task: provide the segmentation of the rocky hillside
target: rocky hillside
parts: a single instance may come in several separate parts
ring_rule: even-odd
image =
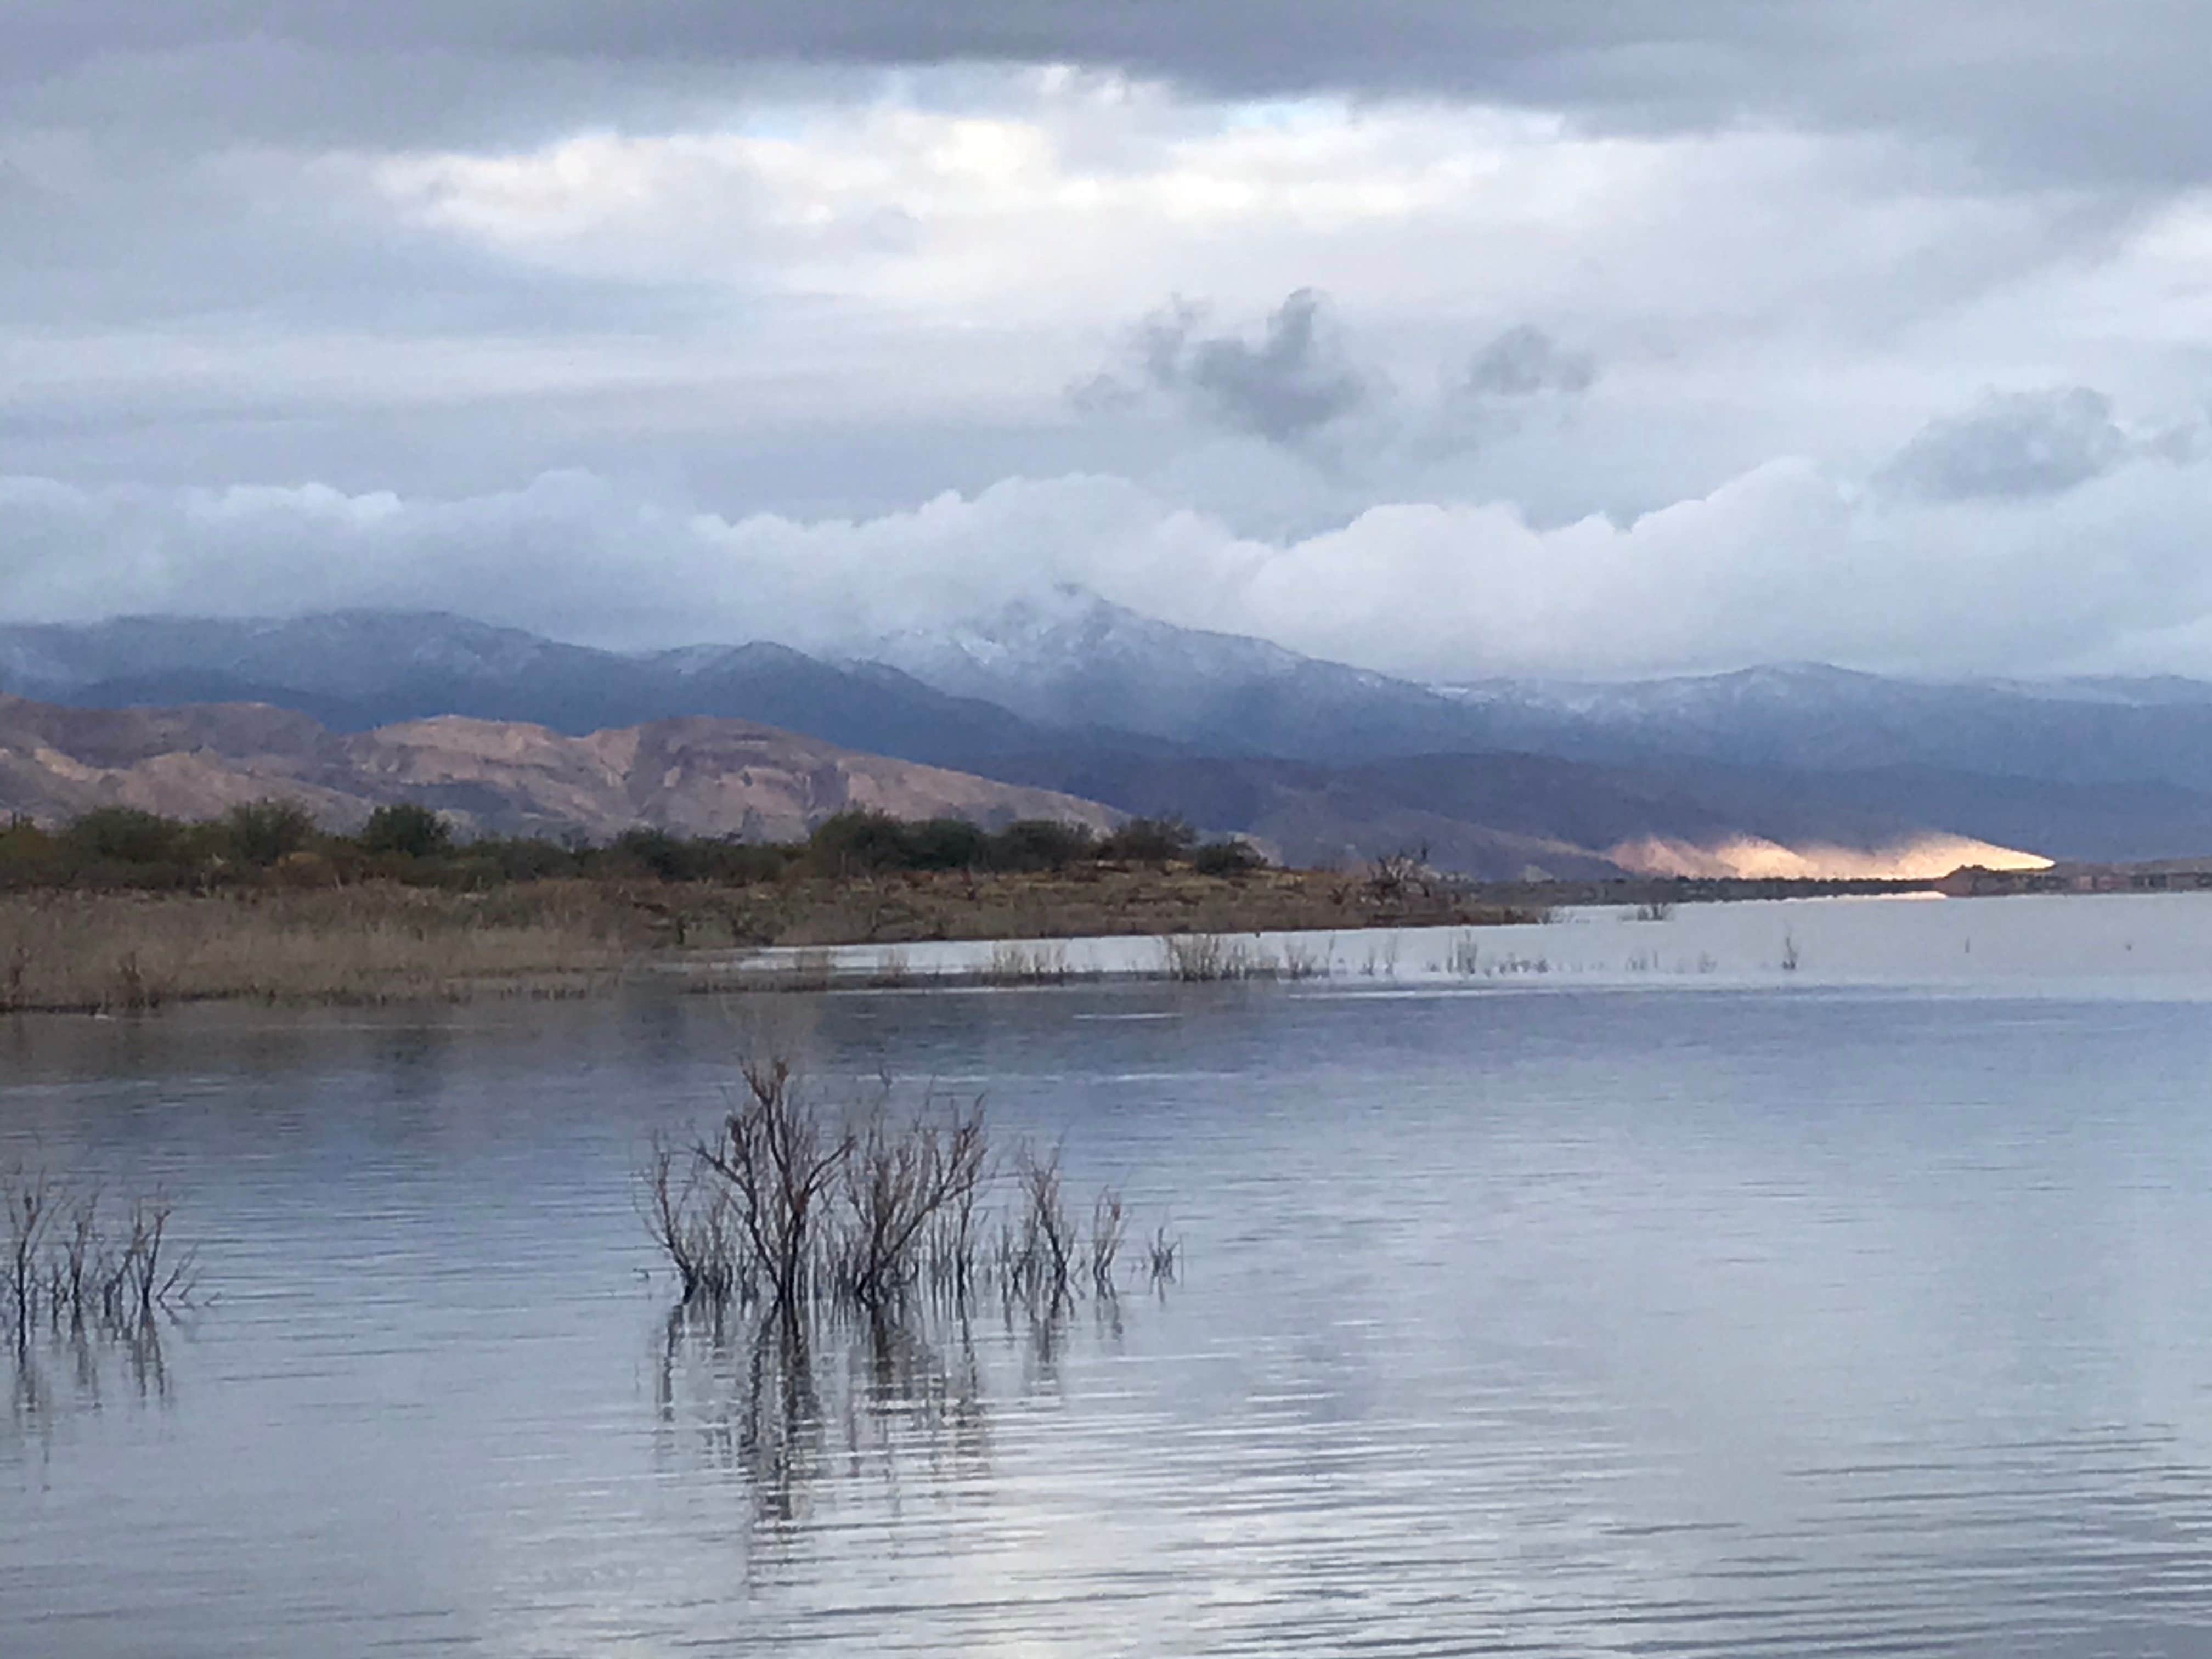
[[[307,716],[256,704],[213,704],[177,708],[82,709],[0,696],[0,811],[58,819],[104,805],[127,805],[184,817],[211,817],[242,801],[276,795],[301,801],[336,828],[358,823],[378,803],[410,799],[443,809],[471,831],[607,836],[644,823],[687,834],[792,839],[845,807],[876,808],[904,817],[955,816],[992,826],[1018,817],[1050,817],[1105,829],[1117,817],[1110,809],[1062,793],[852,750],[746,721],[688,717],[569,738],[539,726],[457,717],[415,720],[358,733],[335,733]]]

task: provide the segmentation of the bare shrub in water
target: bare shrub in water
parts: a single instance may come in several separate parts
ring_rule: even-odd
[[[1226,938],[1219,933],[1197,933],[1165,935],[1160,940],[1163,970],[1167,978],[1187,982],[1208,982],[1236,977],[1238,965],[1235,951]]]
[[[1328,972],[1331,951],[1307,941],[1284,939],[1273,951],[1214,932],[1164,935],[1159,939],[1161,976],[1178,981],[1194,982],[1255,980],[1304,980],[1323,976]]]
[[[831,1244],[838,1293],[864,1306],[879,1307],[908,1291],[921,1276],[926,1247],[939,1217],[972,1213],[973,1197],[987,1175],[988,1143],[981,1101],[935,1115],[927,1105],[908,1122],[893,1122],[887,1104],[879,1103],[849,1141],[849,1152],[839,1164],[837,1222]]]
[[[1470,932],[1462,932],[1454,936],[1449,950],[1447,963],[1449,971],[1462,976],[1473,976],[1480,971],[1481,964],[1479,942]]]
[[[1094,1203],[1092,1225],[1089,1241],[1091,1274],[1093,1284],[1101,1295],[1111,1294],[1115,1261],[1123,1242],[1127,1225],[1122,1199],[1119,1192],[1110,1188],[1102,1191]]]
[[[715,1141],[702,1141],[695,1150],[700,1164],[726,1183],[747,1265],[757,1269],[775,1304],[787,1310],[797,1307],[808,1295],[815,1229],[820,1210],[858,1143],[851,1130],[832,1136],[818,1115],[795,1091],[788,1060],[750,1060],[743,1069],[744,1085]]]
[[[80,1188],[46,1173],[18,1169],[0,1179],[0,1228],[4,1228],[4,1277],[0,1309],[19,1353],[27,1348],[36,1331],[131,1337],[151,1328],[158,1316],[189,1304],[197,1280],[197,1253],[177,1248],[170,1234],[173,1207],[161,1197],[136,1197],[112,1219],[97,1188]]]
[[[1012,1282],[1024,1296],[1054,1303],[1067,1297],[1071,1285],[1071,1269],[1079,1249],[1078,1230],[1065,1205],[1059,1148],[1041,1158],[1026,1143],[1017,1151],[1014,1175],[1020,1210],[1018,1248],[1012,1261]]]
[[[640,1182],[640,1208],[650,1236],[666,1256],[677,1274],[683,1302],[724,1302],[739,1295],[740,1255],[734,1247],[735,1216],[727,1187],[702,1180],[702,1165],[688,1149],[681,1151],[657,1135]]]
[[[1016,941],[1000,941],[993,945],[990,959],[983,975],[986,983],[1006,985],[1059,983],[1069,978],[1066,947],[1063,944],[1047,942],[1027,945]]]
[[[1172,1283],[1177,1275],[1181,1249],[1180,1241],[1171,1237],[1164,1224],[1156,1229],[1146,1245],[1146,1267],[1150,1279],[1156,1287]]]
[[[817,1305],[858,1310],[877,1316],[930,1296],[961,1302],[990,1284],[1011,1297],[1057,1306],[1073,1299],[1081,1267],[1096,1294],[1110,1298],[1127,1224],[1121,1195],[1109,1188],[1093,1206],[1087,1235],[1068,1210],[1057,1148],[1042,1156],[1024,1143],[1003,1173],[994,1162],[982,1104],[926,1098],[910,1116],[894,1113],[888,1090],[857,1109],[831,1113],[801,1089],[787,1059],[749,1061],[718,1132],[684,1149],[658,1139],[638,1174],[637,1203],[647,1232],[673,1268],[684,1306],[763,1304],[789,1320]],[[986,1207],[992,1189],[1011,1184],[1013,1215],[995,1218]]]

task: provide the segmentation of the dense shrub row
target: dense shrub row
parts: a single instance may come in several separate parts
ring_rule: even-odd
[[[603,844],[533,837],[456,838],[447,820],[419,804],[385,805],[350,836],[323,830],[301,805],[276,799],[241,805],[216,819],[190,822],[122,806],[98,809],[53,830],[18,817],[0,825],[0,890],[56,889],[192,890],[294,880],[325,884],[377,878],[470,889],[558,877],[751,884],[798,875],[848,878],[900,872],[1048,872],[1085,863],[1189,863],[1207,874],[1236,874],[1261,861],[1241,842],[1200,845],[1195,833],[1180,821],[1136,818],[1102,838],[1085,828],[1050,820],[1018,820],[993,832],[952,817],[909,823],[874,811],[848,811],[827,820],[805,842],[766,844],[729,838],[689,838],[641,827]]]

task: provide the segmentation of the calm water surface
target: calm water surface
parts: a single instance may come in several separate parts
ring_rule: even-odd
[[[2205,1655],[2212,1644],[2212,897],[1687,908],[1659,925],[1571,917],[1548,929],[1550,972],[1455,979],[1413,964],[1297,985],[869,993],[773,1000],[833,1093],[880,1073],[985,1094],[1002,1130],[1061,1138],[1078,1183],[1121,1182],[1143,1227],[1164,1220],[1186,1243],[1183,1282],[1046,1325],[996,1308],[902,1332],[823,1332],[802,1355],[748,1333],[680,1328],[633,1207],[629,1178],[650,1132],[707,1119],[757,1015],[705,998],[309,1018],[229,1009],[127,1022],[0,1021],[0,1166],[19,1158],[174,1194],[216,1297],[146,1352],[42,1344],[13,1366],[0,1438],[0,1654],[486,1653]],[[1774,966],[1786,930],[1802,966]]]

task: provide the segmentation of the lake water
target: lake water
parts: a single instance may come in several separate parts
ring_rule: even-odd
[[[41,1341],[12,1367],[12,1412],[0,1421],[0,1653],[15,1656],[659,1653],[2198,1656],[2212,1650],[2212,896],[1686,907],[1661,923],[1585,912],[1480,948],[1543,968],[1455,973],[1436,940],[1340,940],[1338,975],[1297,983],[860,992],[735,1002],[678,996],[380,1014],[189,1010],[143,1021],[0,1020],[0,1168],[18,1159],[173,1194],[214,1295],[148,1351]],[[741,1328],[678,1328],[629,1183],[648,1134],[710,1118],[740,1049],[764,1028],[808,1049],[817,1087],[853,1093],[879,1074],[984,1096],[1001,1132],[1061,1139],[1074,1183],[1121,1182],[1139,1221],[1182,1238],[1182,1282],[1042,1322],[998,1306],[900,1331],[821,1331],[803,1356]]]

